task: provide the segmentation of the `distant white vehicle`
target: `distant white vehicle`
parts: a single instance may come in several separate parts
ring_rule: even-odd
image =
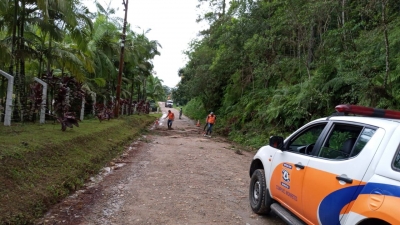
[[[173,101],[171,100],[167,100],[165,103],[165,107],[167,107],[172,108],[173,106]]]

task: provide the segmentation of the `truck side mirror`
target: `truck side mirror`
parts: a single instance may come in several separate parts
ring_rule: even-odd
[[[279,149],[282,149],[283,148],[284,138],[280,136],[271,136],[269,141],[269,145],[272,147]]]

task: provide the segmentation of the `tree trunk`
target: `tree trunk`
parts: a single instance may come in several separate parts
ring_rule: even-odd
[[[52,75],[51,70],[50,72],[51,66],[51,54],[52,42],[52,38],[50,34],[49,35],[49,46],[48,50],[47,61],[46,82],[47,83],[49,84],[49,76]],[[51,112],[53,112],[52,98],[50,97],[50,93],[48,93],[46,99],[47,99],[46,106],[47,109],[51,108]],[[52,92],[54,97],[54,87],[52,87]]]
[[[222,15],[224,16],[225,15],[226,7],[226,2],[227,1],[223,0],[222,7]]]
[[[24,33],[25,13],[25,0],[21,0],[21,8],[22,6],[21,12],[20,27],[19,50],[20,70],[19,74],[20,78],[20,90],[21,108],[21,112],[22,116],[21,117],[22,121],[24,121],[24,117],[26,113],[25,111],[27,102],[25,86],[25,55],[24,57],[25,52]]]
[[[347,38],[346,37],[346,32],[344,28],[345,26],[345,10],[346,0],[342,0],[342,13],[341,13],[342,15],[341,16],[342,24],[341,24],[343,35],[344,48],[347,49],[347,47],[346,42],[345,44]]]
[[[0,98],[0,122],[4,121],[3,120],[3,114],[5,114],[1,112],[5,111],[5,102],[4,100],[6,97],[7,92],[5,91],[5,95],[2,94],[4,93],[1,93]],[[5,77],[1,77],[1,85],[0,90],[5,90],[5,87],[6,79]]]
[[[385,54],[386,68],[384,82],[384,86],[385,90],[387,88],[389,73],[390,70],[389,65],[389,44],[387,27],[386,14],[386,7],[388,3],[387,0],[382,0],[382,20],[384,28],[384,32],[385,48]]]
[[[142,87],[143,89],[142,99],[145,101],[146,99],[146,78],[144,78]]]
[[[43,59],[43,55],[41,54],[40,53],[39,64],[39,69],[37,77],[40,79],[43,79],[42,72]]]
[[[140,100],[140,92],[141,94],[140,86],[140,82],[138,85],[138,90],[137,94],[138,92],[137,102],[141,101]]]
[[[310,67],[313,61],[313,57],[315,44],[315,38],[314,40],[315,34],[315,26],[313,23],[310,28],[310,34],[308,46],[307,59],[307,68],[309,79],[311,79],[310,71]]]
[[[342,0],[342,29],[344,27],[345,21],[345,10],[346,0]]]
[[[51,35],[49,35],[49,45],[47,59],[48,60],[47,63],[47,69],[46,74],[48,75],[50,74],[51,64],[51,56],[52,40]],[[48,80],[47,81],[48,83]]]
[[[130,115],[134,114],[132,112],[132,110],[133,97],[134,91],[134,75],[132,75],[132,81],[131,86],[130,99],[129,114]]]
[[[18,20],[17,22],[18,16],[18,0],[14,0],[14,17],[12,31],[12,42],[11,47],[12,55],[9,70],[10,75],[13,75],[14,77],[14,83],[16,83],[16,89],[17,89],[18,84],[18,79],[15,74],[14,71],[15,62],[17,57],[16,54],[16,50],[17,36],[17,32]],[[18,119],[18,108],[16,107],[15,106],[13,111],[14,115],[14,118]],[[17,99],[18,90],[16,90],[15,93],[16,97],[15,99]],[[15,103],[14,106],[16,105]]]
[[[15,52],[16,34],[17,25],[18,7],[18,0],[14,0],[14,16],[13,20],[12,35],[11,52],[12,55],[10,64],[9,71],[10,75],[13,75],[15,56]]]
[[[15,45],[16,49],[15,54],[15,73],[14,77],[15,87],[15,92],[14,92],[16,104],[15,105],[13,114],[14,120],[18,121],[22,121],[22,117],[23,117],[22,113],[21,98],[21,93],[22,85],[21,87],[20,67],[21,47],[21,31],[20,26],[21,20],[17,19],[16,32],[17,38],[16,36],[16,41]]]

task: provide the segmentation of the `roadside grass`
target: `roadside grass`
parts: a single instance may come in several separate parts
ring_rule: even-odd
[[[198,120],[202,121],[206,121],[205,120],[208,114],[209,113],[205,111],[203,105],[199,99],[193,99],[187,103],[187,105],[182,106],[183,110],[183,114],[196,121]],[[178,111],[180,108],[179,106],[179,108]]]
[[[216,111],[217,120],[213,128],[213,133],[223,136],[236,143],[241,145],[244,150],[249,151],[255,151],[263,146],[268,145],[270,136],[277,135],[281,136],[286,137],[290,134],[288,131],[279,129],[275,126],[260,125],[260,121],[258,120],[246,121],[241,119],[242,111],[238,111],[234,114],[230,114],[230,117],[220,115]],[[204,126],[205,120],[209,112],[206,112],[202,103],[199,98],[194,98],[185,105],[183,107],[183,114],[196,121],[199,120],[202,128]]]
[[[34,220],[41,217],[50,207],[81,187],[91,175],[95,174],[110,161],[117,156],[124,150],[124,146],[132,141],[140,134],[144,132],[146,127],[152,123],[160,114],[127,116],[108,121],[88,120],[79,123],[79,127],[75,127],[62,132],[60,124],[48,123],[44,125],[30,124],[19,124],[8,127],[0,126],[0,224],[33,224]]]

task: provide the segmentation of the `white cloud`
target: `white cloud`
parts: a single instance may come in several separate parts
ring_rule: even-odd
[[[156,56],[153,62],[157,76],[164,81],[164,85],[171,87],[175,87],[178,83],[180,79],[178,76],[178,70],[185,66],[186,58],[182,51],[186,50],[190,41],[195,38],[197,34],[202,28],[196,21],[198,13],[196,7],[199,1],[195,0],[130,0],[128,4],[128,23],[130,23],[133,30],[137,32],[142,32],[151,29],[146,35],[150,40],[156,40],[163,46],[160,50],[162,56]],[[115,16],[123,18],[124,16],[122,0],[113,0],[111,5],[114,9],[119,8]],[[84,4],[88,6],[91,11],[96,11],[93,1],[83,1]],[[100,0],[100,2],[105,8],[109,1]],[[140,27],[141,29],[135,28]]]

